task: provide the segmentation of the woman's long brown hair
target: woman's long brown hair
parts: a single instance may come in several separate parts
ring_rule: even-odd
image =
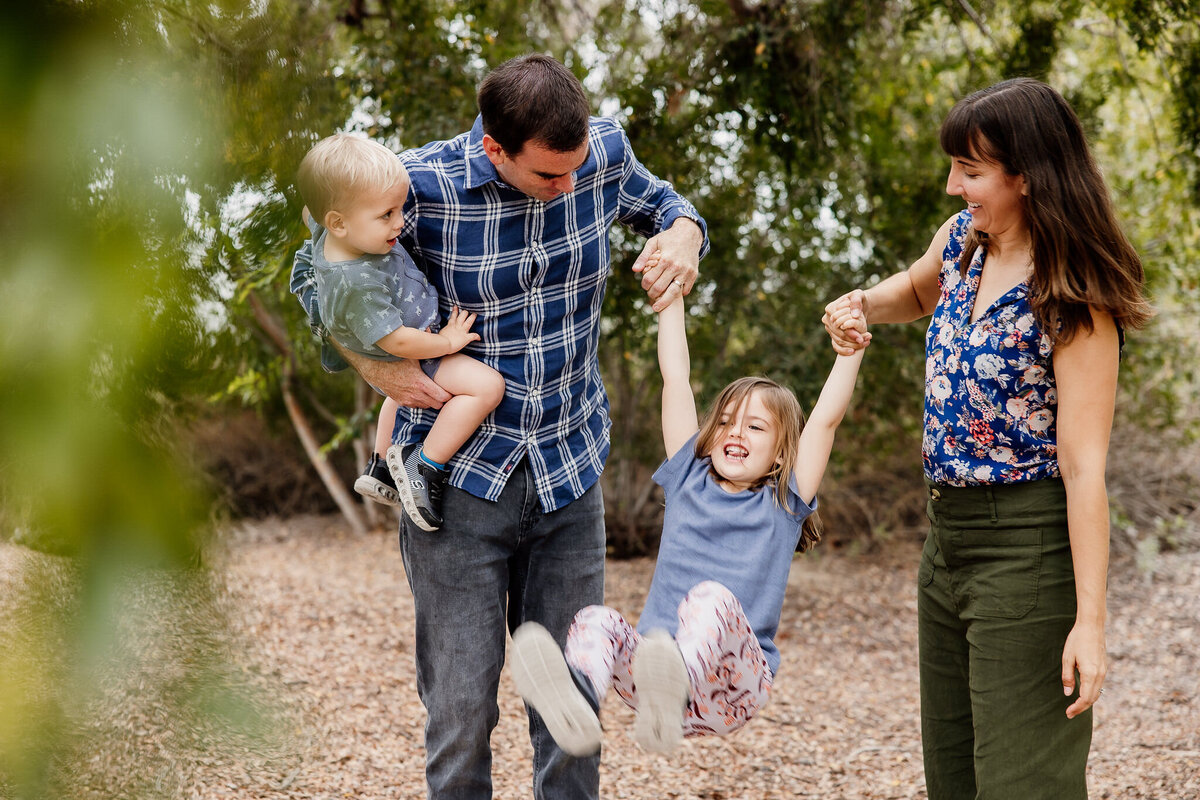
[[[1109,313],[1122,329],[1141,327],[1154,313],[1143,293],[1145,276],[1141,260],[1118,225],[1105,182],[1092,156],[1081,125],[1072,107],[1051,87],[1032,79],[1018,77],[975,92],[955,105],[940,128],[940,144],[947,155],[987,161],[1025,179],[1028,195],[1022,198],[1033,249],[1030,303],[1039,326],[1056,341],[1068,343],[1081,328],[1090,333],[1093,327],[1089,304]],[[964,275],[977,248],[986,244],[986,234],[972,231],[964,246],[960,267]]]

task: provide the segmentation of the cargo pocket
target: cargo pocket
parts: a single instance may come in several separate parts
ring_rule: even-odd
[[[1016,619],[1027,615],[1037,604],[1042,555],[1042,532],[1040,528],[963,530],[955,532],[955,571],[961,578],[960,586],[967,601],[964,611],[967,616]]]
[[[937,549],[932,534],[926,537],[922,552],[918,572],[918,580],[919,586],[923,587],[927,586],[932,582],[935,569],[933,559]]]

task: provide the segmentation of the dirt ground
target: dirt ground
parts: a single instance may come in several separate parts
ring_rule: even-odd
[[[423,711],[416,694],[412,650],[412,608],[393,530],[356,538],[333,517],[302,517],[238,525],[227,533],[219,552],[217,590],[233,628],[231,658],[273,696],[280,710],[278,742],[259,752],[248,746],[239,755],[196,748],[191,758],[163,760],[160,747],[172,724],[147,712],[114,714],[107,736],[119,745],[88,772],[80,798],[121,797],[113,774],[138,763],[153,764],[162,796],[263,799],[423,798]],[[794,561],[778,639],[783,662],[770,705],[746,729],[726,739],[693,739],[669,757],[645,754],[631,739],[632,714],[611,696],[601,713],[606,735],[601,774],[601,797],[616,799],[924,798],[917,706],[914,573],[919,547],[912,541],[891,543],[878,554],[846,555],[819,551]],[[1129,563],[1114,563],[1110,581],[1109,680],[1097,710],[1090,773],[1093,798],[1200,799],[1200,703],[1195,658],[1200,649],[1200,553],[1162,553],[1150,573]],[[495,797],[530,798],[531,754],[522,705],[506,673],[500,688],[501,721],[493,737]],[[652,561],[609,562],[608,603],[636,615],[648,586]],[[0,543],[0,565],[6,573],[36,558],[20,548]]]

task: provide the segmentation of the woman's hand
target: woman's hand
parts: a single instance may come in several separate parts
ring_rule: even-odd
[[[834,350],[841,355],[851,355],[869,344],[871,337],[867,327],[866,304],[866,294],[863,290],[855,289],[828,304],[822,317],[822,322],[830,336]]]
[[[1107,672],[1106,644],[1103,627],[1076,622],[1067,638],[1062,655],[1062,682],[1064,695],[1069,696],[1076,691],[1076,673],[1078,673],[1078,698],[1066,709],[1066,715],[1070,719],[1087,710],[1098,700]]]

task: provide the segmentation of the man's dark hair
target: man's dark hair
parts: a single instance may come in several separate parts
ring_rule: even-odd
[[[570,70],[553,58],[542,54],[531,54],[510,59],[491,71],[481,83],[477,98],[484,132],[493,138],[510,155],[518,155],[529,141],[533,141],[555,152],[569,152],[577,149],[586,141],[590,111],[590,106],[579,81]]]

